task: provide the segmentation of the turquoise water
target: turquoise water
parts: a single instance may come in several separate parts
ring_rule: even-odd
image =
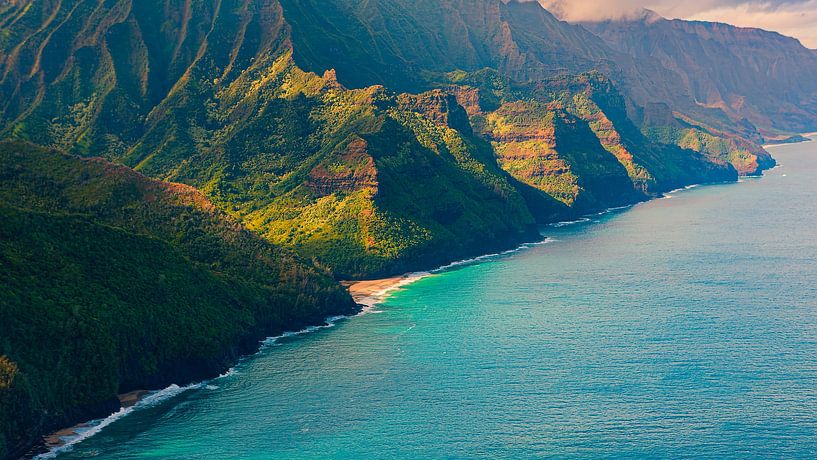
[[[545,229],[554,242],[423,279],[390,297],[378,310],[310,334],[282,339],[238,366],[237,373],[189,390],[120,419],[59,458],[256,458],[649,457],[814,457],[817,453],[817,143],[774,148],[773,152],[783,165],[760,179],[748,179],[739,184],[700,187],[571,226]]]

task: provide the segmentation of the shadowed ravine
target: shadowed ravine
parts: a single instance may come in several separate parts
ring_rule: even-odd
[[[647,457],[812,456],[817,450],[816,398],[813,389],[817,381],[817,280],[814,202],[817,146],[810,143],[775,148],[781,166],[760,179],[693,189],[580,224],[546,229],[555,242],[422,279],[393,295],[377,310],[311,334],[285,338],[241,364],[236,373],[122,418],[60,458],[80,458],[95,453],[99,458],[194,457],[242,458],[251,457],[456,457],[616,455]]]

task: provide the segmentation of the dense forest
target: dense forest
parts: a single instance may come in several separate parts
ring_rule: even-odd
[[[62,0],[0,1],[0,156],[0,422],[0,458],[30,445],[50,429],[112,410],[117,392],[211,377],[270,334],[322,322],[327,315],[350,313],[357,307],[337,281],[396,275],[540,239],[540,225],[654,198],[674,188],[759,174],[775,162],[759,144],[816,122],[809,85],[792,86],[793,63],[785,59],[775,71],[790,108],[800,99],[802,108],[778,117],[763,94],[741,100],[739,84],[713,89],[697,76],[635,52],[641,50],[612,30],[563,23],[535,2],[427,0],[201,0]],[[708,49],[707,59],[735,58],[735,68],[755,79],[744,48],[735,44],[734,57],[723,47]],[[665,46],[668,64],[692,58],[674,40]],[[783,44],[797,56],[807,56],[792,43],[758,34],[759,42]],[[700,88],[717,100],[699,104]]]
[[[327,316],[352,313],[356,308],[346,292],[329,277],[299,261],[297,257],[251,234],[215,209],[203,196],[188,187],[152,181],[123,167],[98,160],[82,160],[22,143],[4,141],[0,146],[0,287],[2,294],[0,344],[4,356],[0,363],[0,419],[1,447],[13,451],[34,441],[41,431],[103,415],[118,407],[117,393],[193,381],[221,373],[241,355],[255,349],[261,339],[273,333],[322,322]]]

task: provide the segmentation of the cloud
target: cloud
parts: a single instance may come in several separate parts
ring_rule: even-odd
[[[559,17],[564,20],[573,22],[586,21],[600,21],[610,19],[620,19],[634,17],[640,15],[645,6],[643,2],[639,0],[538,0],[544,7]]]
[[[724,22],[743,27],[756,27],[775,31],[798,38],[808,47],[817,48],[817,0],[618,0],[539,0],[545,7],[561,18],[570,21],[597,21],[611,19],[633,18],[642,14],[644,8],[652,9],[664,17]]]
[[[743,27],[757,27],[778,32],[798,38],[804,45],[813,49],[817,49],[817,0],[810,0],[805,2],[783,6],[774,7],[769,4],[751,4],[747,3],[730,7],[717,7],[684,16],[689,19],[726,22]]]

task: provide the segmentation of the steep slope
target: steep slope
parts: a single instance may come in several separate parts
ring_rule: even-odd
[[[533,2],[376,0],[371,2],[290,0],[278,1],[242,0],[158,0],[117,2],[20,0],[0,15],[7,31],[0,45],[1,133],[84,156],[103,156],[155,178],[184,183],[201,189],[216,205],[273,242],[290,247],[342,278],[388,275],[479,253],[536,237],[534,223],[637,201],[676,185],[727,178],[718,170],[722,157],[711,155],[714,166],[701,165],[699,154],[658,145],[635,135],[628,117],[626,93],[610,105],[590,100],[579,85],[539,92],[536,88],[571,79],[573,73],[603,69],[620,78],[624,71],[607,65],[612,51],[585,29],[562,22]],[[465,111],[455,97],[458,75],[479,73],[486,66],[507,84],[530,89],[504,93],[502,103],[533,101],[532,107],[555,103],[555,141],[567,175],[509,158],[506,141],[470,124],[474,116],[449,119],[439,114]],[[536,109],[525,116],[551,116]],[[527,146],[510,141],[512,152]],[[394,90],[412,89],[416,94],[398,94]]]
[[[722,105],[698,103],[695,92],[689,87],[676,84],[680,77],[675,68],[652,56],[642,54],[637,56],[611,46],[582,27],[560,21],[535,2],[487,0],[480,1],[424,0],[418,3],[404,0],[375,0],[363,3],[344,0],[330,0],[317,3],[312,0],[282,0],[284,14],[293,27],[294,59],[304,69],[319,72],[335,68],[340,82],[351,87],[381,84],[391,88],[414,91],[436,88],[446,73],[454,71],[474,72],[488,67],[517,82],[530,82],[553,79],[591,71],[601,71],[610,77],[623,94],[629,115],[640,123],[644,117],[644,108],[655,102],[669,103],[679,114],[713,128],[706,131],[708,135],[724,139],[724,144],[731,145],[731,139],[738,138],[737,143],[753,143],[752,149],[760,152],[764,138],[752,124]],[[764,134],[770,138],[778,133],[767,122],[772,108],[793,114],[787,107],[767,105],[748,109],[757,116],[752,119],[769,127]],[[785,72],[796,73],[800,70],[790,62],[784,62]],[[801,88],[788,80],[784,87],[794,94]],[[740,69],[741,74],[753,78],[748,69]],[[746,167],[736,162],[736,167],[743,171]],[[697,65],[708,66],[712,63],[703,61]],[[726,157],[740,155],[736,150]]]
[[[288,28],[278,2],[235,0],[191,3],[180,1],[117,2],[111,6],[77,0],[63,2],[52,12],[47,2],[32,1],[20,20],[41,24],[31,31],[15,26],[17,41],[6,46],[3,91],[8,97],[4,110],[5,134],[84,155],[100,155],[123,163],[153,177],[187,183],[203,190],[216,204],[273,241],[291,246],[343,278],[389,274],[481,252],[489,240],[498,246],[536,237],[534,222],[522,199],[495,163],[468,134],[413,119],[424,115],[400,109],[396,96],[379,86],[348,91],[335,81],[333,71],[322,77],[302,71],[292,63]],[[430,137],[429,130],[458,145],[441,149],[418,137]],[[359,169],[359,180],[345,176],[344,168]],[[57,19],[41,21],[49,13]]]
[[[570,77],[561,77],[529,84],[519,84],[493,71],[484,70],[473,73],[455,73],[450,76],[451,90],[467,111],[476,130],[494,147],[500,166],[518,180],[544,193],[552,200],[549,204],[540,202],[531,205],[545,221],[566,216],[566,212],[580,213],[630,203],[693,183],[735,180],[738,175],[726,158],[702,155],[694,151],[651,141],[627,117],[625,101],[608,79],[596,72]]]
[[[253,349],[263,337],[323,321],[327,316],[350,313],[356,308],[348,295],[327,276],[305,265],[287,251],[272,246],[226,218],[198,192],[186,186],[152,181],[123,167],[96,160],[83,160],[21,143],[2,142],[0,150],[0,314],[0,457],[21,451],[48,430],[108,414],[119,408],[115,394],[140,388],[159,388],[174,383],[182,384],[218,374],[231,365],[239,355]]]
[[[591,34],[581,28],[561,22],[535,3],[512,1],[507,3],[496,0],[376,0],[364,2],[349,0],[281,0],[287,21],[292,25],[296,63],[307,70],[318,72],[336,68],[341,83],[351,87],[363,87],[375,84],[385,85],[396,90],[414,92],[429,89],[428,77],[455,70],[474,71],[485,68],[493,68],[514,79],[524,81],[541,78],[557,73],[577,73],[599,68],[609,51]]]
[[[736,126],[746,120],[760,128],[760,134],[771,139],[781,132],[799,133],[817,130],[817,81],[812,77],[817,71],[817,56],[795,39],[757,29],[735,27],[725,24],[695,21],[668,20],[648,12],[640,19],[584,24],[588,29],[597,34],[611,47],[640,61],[656,60],[678,77],[673,81],[691,95],[700,107],[722,110]],[[672,100],[660,100],[644,98],[642,106],[652,102],[677,103]]]
[[[642,130],[646,136],[655,141],[679,146],[683,148],[692,150],[708,157],[716,161],[724,161],[730,163],[742,175],[760,175],[765,170],[773,167],[777,163],[764,148],[739,136],[719,131],[712,127],[676,112],[672,112],[665,104],[651,104],[646,111]],[[790,139],[799,139],[798,135]]]

